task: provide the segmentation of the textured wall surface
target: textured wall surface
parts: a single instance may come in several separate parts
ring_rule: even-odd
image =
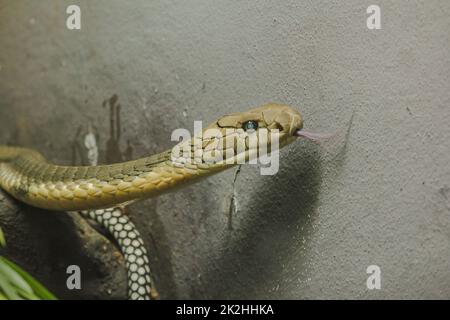
[[[100,164],[157,153],[171,146],[170,135],[175,128],[193,129],[193,120],[210,121],[225,113],[242,110],[271,101],[292,105],[302,112],[307,129],[325,132],[345,131],[347,136],[335,146],[324,148],[301,140],[281,152],[280,172],[274,176],[260,176],[258,166],[243,166],[239,173],[233,169],[178,191],[132,205],[129,211],[147,243],[158,288],[163,298],[381,298],[450,298],[450,1],[376,1],[381,8],[382,30],[368,30],[366,9],[373,1],[205,1],[105,1],[1,1],[0,11],[0,143],[33,147],[58,164],[88,164],[88,150],[83,142],[89,133],[97,137]],[[38,210],[20,204],[0,192],[0,222],[10,246],[2,253],[21,264],[62,298],[123,298],[127,295],[123,260],[107,238],[77,216]],[[81,265],[83,291],[65,290],[65,267],[71,264]],[[68,30],[65,25],[66,6],[77,3],[82,9],[82,30]],[[382,289],[368,291],[366,268],[373,263],[381,268]]]

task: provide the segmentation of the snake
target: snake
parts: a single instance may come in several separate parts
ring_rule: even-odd
[[[303,120],[300,112],[290,106],[274,103],[270,103],[241,112],[227,114],[218,118],[205,128],[202,133],[214,131],[220,134],[206,136],[198,143],[198,136],[176,144],[192,150],[196,147],[202,152],[211,151],[223,161],[212,162],[197,158],[195,152],[188,153],[186,161],[181,161],[173,155],[173,148],[153,155],[135,160],[112,164],[89,166],[65,166],[53,164],[37,151],[27,148],[15,146],[0,146],[0,187],[16,199],[31,206],[55,211],[78,212],[84,217],[95,221],[103,226],[111,233],[118,244],[126,262],[128,282],[128,298],[133,300],[142,299],[157,299],[159,296],[150,270],[148,254],[141,235],[131,220],[124,212],[123,208],[132,202],[157,196],[192,183],[237,165],[239,159],[249,160],[252,154],[259,156],[260,145],[252,146],[249,142],[249,136],[241,133],[257,134],[265,130],[269,135],[277,133],[279,149],[302,137],[314,139],[314,135],[303,130]],[[238,149],[239,143],[244,147]]]

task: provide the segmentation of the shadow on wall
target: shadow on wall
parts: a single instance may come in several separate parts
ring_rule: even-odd
[[[298,248],[310,233],[317,200],[322,177],[321,172],[320,148],[310,143],[300,145],[301,150],[297,153],[292,150],[289,155],[282,156],[280,160],[280,171],[274,176],[262,177],[263,183],[255,184],[258,189],[251,189],[251,194],[245,204],[245,210],[238,213],[245,216],[236,233],[230,231],[228,242],[222,253],[205,275],[204,282],[209,287],[205,296],[191,298],[233,299],[252,298],[273,298],[273,292],[281,280],[286,265],[293,255],[298,253]]]
[[[355,113],[352,111],[348,124],[328,142],[328,150],[310,142],[300,142],[287,152],[281,152],[280,163],[280,171],[274,176],[263,177],[263,183],[245,188],[252,192],[245,206],[245,210],[239,213],[246,216],[236,234],[230,232],[227,245],[219,257],[205,275],[205,282],[210,284],[206,298],[218,299],[240,299],[301,298],[297,296],[290,296],[286,291],[287,286],[304,286],[310,273],[305,257],[308,250],[308,241],[312,233],[320,187],[325,175],[330,179],[336,178],[346,159],[347,146]],[[289,263],[295,259],[295,270]],[[196,296],[192,298],[205,298]],[[323,170],[325,165],[328,170]]]

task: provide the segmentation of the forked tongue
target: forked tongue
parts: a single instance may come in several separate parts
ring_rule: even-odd
[[[302,137],[317,143],[323,142],[335,136],[335,134],[323,133],[318,133],[310,132],[306,130],[300,129],[302,130],[297,130],[294,134],[295,136]]]

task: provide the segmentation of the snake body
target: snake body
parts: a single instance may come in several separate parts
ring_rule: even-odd
[[[78,212],[84,217],[95,221],[105,227],[115,239],[118,244],[125,259],[128,281],[128,297],[133,300],[141,300],[158,299],[159,296],[154,285],[150,268],[148,255],[142,238],[138,230],[128,216],[124,214],[123,209],[119,207],[105,209],[87,210]]]
[[[128,218],[120,219],[123,215],[114,217],[110,208],[124,205],[137,200],[152,197],[234,166],[238,161],[211,163],[204,161],[195,161],[195,151],[190,156],[192,161],[177,162],[172,157],[172,149],[141,159],[116,164],[92,166],[61,166],[50,163],[39,153],[31,149],[7,146],[0,146],[0,186],[15,198],[32,206],[52,210],[81,212],[85,216],[101,223],[114,234],[126,258],[128,267],[135,263],[128,260],[126,252],[130,251],[128,243],[134,240],[127,236],[121,237],[120,232],[127,225],[131,225],[130,231],[135,229]],[[299,112],[285,105],[267,104],[247,111],[222,116],[202,131],[214,129],[222,135],[205,137],[199,142],[203,151],[213,149],[224,160],[235,160],[241,157],[248,159],[252,153],[259,152],[248,144],[248,136],[241,135],[243,126],[251,122],[256,133],[263,128],[269,132],[277,131],[280,148],[296,140],[296,133],[302,129],[303,122]],[[139,286],[145,288],[147,295],[152,281],[146,277],[150,273],[147,256],[143,253],[143,265],[146,270],[143,281],[138,273]],[[179,144],[195,149],[197,136]],[[230,139],[237,143],[232,144],[233,159],[226,158]],[[138,232],[135,244],[144,247]],[[240,141],[245,147],[240,151],[236,146]],[[113,218],[121,222],[117,228],[117,223],[110,223]],[[228,129],[238,130],[230,134]],[[129,269],[129,278],[134,274]],[[129,286],[134,285],[130,281]]]

